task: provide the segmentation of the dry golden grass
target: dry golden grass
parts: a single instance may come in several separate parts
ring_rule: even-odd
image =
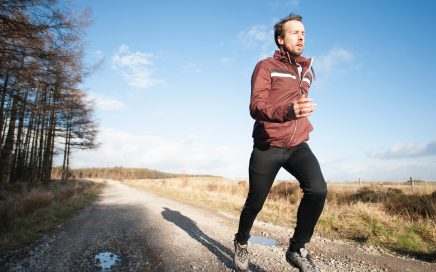
[[[316,232],[324,237],[348,239],[364,244],[371,244],[404,254],[408,254],[424,260],[436,261],[436,183],[419,183],[415,185],[413,193],[409,184],[338,184],[328,183],[329,191],[324,211],[317,226]],[[223,178],[205,177],[182,177],[167,179],[126,180],[125,183],[138,188],[151,191],[184,202],[213,209],[226,211],[239,216],[248,191],[248,185],[246,181],[235,182]],[[302,193],[297,183],[277,182],[272,189],[262,211],[258,215],[257,219],[288,227],[295,227],[296,212]]]
[[[384,182],[380,183],[374,182],[364,182],[360,185],[359,183],[328,183],[329,187],[336,192],[345,192],[356,191],[361,188],[367,187],[373,190],[377,191],[381,191],[386,190],[389,188],[394,189],[398,189],[402,190],[406,194],[432,194],[436,189],[436,182],[416,182],[414,186],[412,192],[412,187],[410,183],[402,182]]]
[[[96,197],[101,188],[101,184],[88,181],[76,181],[62,182],[56,181],[47,185],[20,183],[8,185],[0,189],[0,251],[14,246],[18,246],[38,238],[44,233],[50,230],[56,225],[61,223],[86,206]]]

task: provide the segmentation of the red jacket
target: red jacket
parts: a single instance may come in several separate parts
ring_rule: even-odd
[[[312,79],[312,59],[299,57],[295,60],[287,54],[282,51],[277,50],[272,58],[267,58],[257,63],[252,76],[251,87],[250,114],[256,120],[253,129],[253,138],[255,144],[269,145],[279,147],[289,148],[309,139],[309,134],[313,128],[307,117],[296,119],[292,107],[292,103],[304,94],[308,97],[308,92]]]

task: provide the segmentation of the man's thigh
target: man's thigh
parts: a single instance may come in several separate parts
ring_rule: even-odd
[[[291,155],[288,160],[284,163],[283,167],[297,179],[300,183],[301,188],[305,191],[312,191],[322,189],[326,186],[324,178],[318,161],[316,157],[311,150],[307,143],[306,143],[299,146]]]

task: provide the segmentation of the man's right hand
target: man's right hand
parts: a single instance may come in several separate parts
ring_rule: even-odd
[[[310,116],[315,109],[317,109],[317,105],[311,101],[314,101],[310,98],[307,98],[304,94],[302,97],[294,101],[293,104],[294,115],[297,119]]]

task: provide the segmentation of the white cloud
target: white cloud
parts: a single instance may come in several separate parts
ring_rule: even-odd
[[[202,72],[202,70],[199,65],[198,65],[194,63],[190,62],[186,64],[181,68],[186,72],[193,72],[198,73]]]
[[[369,157],[385,159],[408,158],[430,156],[436,156],[436,139],[424,146],[414,143],[399,143],[395,144],[387,150],[381,151],[373,151],[367,153]]]
[[[333,74],[338,72],[342,73],[346,72],[349,68],[354,59],[354,55],[349,51],[345,49],[341,48],[334,48],[325,55],[320,56],[315,58],[314,66],[316,74],[321,78],[325,79],[329,77]]]
[[[162,80],[158,79],[153,76],[153,71],[151,68],[153,65],[152,59],[154,55],[141,52],[131,52],[131,51],[128,45],[122,44],[119,49],[117,53],[112,57],[112,68],[120,72],[129,85],[142,89],[152,87],[162,83]]]
[[[272,34],[272,31],[268,31],[266,27],[262,25],[255,25],[257,26],[252,26],[251,29],[245,32],[241,32],[239,35],[242,41],[245,41],[247,45],[252,45],[253,43],[264,42],[269,40],[270,38],[270,34]]]
[[[425,145],[421,145],[414,143],[396,143],[386,150],[373,151],[357,156],[350,155],[339,157],[333,157],[328,153],[317,155],[324,174],[325,178],[332,181],[356,181],[360,178],[364,181],[405,181],[412,177],[416,179],[429,180],[436,180],[436,139]]]
[[[273,49],[275,45],[274,40],[273,30],[262,25],[254,25],[247,31],[240,32],[238,36],[241,41],[246,47],[254,49],[260,49],[264,55],[267,51],[270,54]]]
[[[229,64],[233,61],[232,58],[226,57],[222,57],[224,58],[221,58],[218,60],[220,63],[226,65],[224,64]]]
[[[331,160],[329,156],[326,161],[322,156],[318,156],[323,173],[325,178],[330,181],[358,181],[359,177],[363,181],[405,181],[412,177],[416,179],[429,180],[436,180],[436,169],[434,166],[436,163],[435,159],[430,157],[412,158],[408,158],[401,160],[376,160],[351,156],[343,157]]]
[[[280,1],[276,0],[277,1],[271,1],[270,4],[273,8],[277,8],[292,7],[298,7],[300,5],[300,1],[298,0],[284,0]]]
[[[98,59],[103,59],[104,57],[104,55],[103,51],[99,50],[97,50],[93,52],[93,55]]]
[[[88,100],[92,100],[95,104],[98,109],[110,111],[116,111],[125,109],[125,104],[122,102],[118,100],[112,98],[99,95],[90,93],[88,96]]]
[[[248,162],[249,154],[224,144],[210,144],[193,135],[187,135],[181,139],[173,140],[157,136],[129,133],[115,129],[101,129],[97,141],[102,144],[100,148],[92,151],[82,151],[74,150],[71,162],[73,168],[86,167],[108,167],[115,166],[149,168],[168,172],[181,173],[219,175],[234,178],[247,178],[248,172]],[[318,157],[325,178],[330,181],[356,181],[360,178],[364,181],[405,181],[412,177],[416,179],[431,180],[436,180],[436,156],[409,157],[399,160],[376,160],[366,157],[345,156],[333,158],[329,154],[323,157],[320,153]],[[436,154],[435,149],[436,143],[432,142],[420,149],[422,153],[429,153]],[[276,178],[281,179],[292,179],[291,175],[282,169]],[[60,164],[60,156],[58,156],[56,165]]]
[[[149,168],[164,171],[180,173],[220,175],[230,177],[240,177],[246,175],[247,161],[245,157],[241,158],[241,154],[237,150],[225,145],[214,144],[210,145],[204,142],[200,139],[192,135],[176,141],[150,135],[134,134],[121,131],[114,129],[102,129],[97,140],[102,144],[99,149],[88,151],[74,151],[72,161],[72,167],[76,168],[83,167],[105,167],[116,166]]]

